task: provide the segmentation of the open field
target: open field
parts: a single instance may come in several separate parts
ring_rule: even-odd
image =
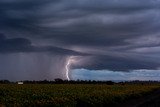
[[[106,106],[112,106],[112,107],[120,104],[124,104],[124,103],[133,99],[137,99],[138,98],[149,94],[160,88],[160,84],[150,84],[146,85],[142,84],[133,84],[131,85],[127,84],[123,85],[119,84],[112,85],[98,84],[26,84],[22,85],[12,84],[0,84],[0,105],[11,106],[19,107],[24,106],[28,107],[29,106],[67,106],[71,107],[78,106],[82,107],[89,106],[97,106],[101,107]]]

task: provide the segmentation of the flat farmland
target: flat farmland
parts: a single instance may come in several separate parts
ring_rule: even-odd
[[[123,85],[119,84],[112,85],[100,84],[26,84],[22,85],[12,84],[0,84],[0,106],[4,106],[8,107],[12,106],[17,107],[30,107],[28,106],[35,107],[51,106],[60,107],[74,107],[76,106],[83,107],[94,106],[92,107],[100,106],[98,107],[108,106],[112,107],[115,106],[119,106],[126,103],[126,107],[129,101],[135,100],[144,96],[148,95],[157,90],[160,88],[160,84],[133,84],[131,85],[127,84]]]

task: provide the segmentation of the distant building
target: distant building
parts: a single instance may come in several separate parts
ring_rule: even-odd
[[[18,82],[19,85],[22,85],[24,83],[22,82]]]

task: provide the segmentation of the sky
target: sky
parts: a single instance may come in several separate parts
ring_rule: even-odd
[[[0,79],[17,80],[54,80],[55,78],[68,79],[81,79],[104,80],[126,80],[124,79],[131,80],[135,79],[138,80],[157,80],[160,76],[160,21],[160,0],[0,0]]]

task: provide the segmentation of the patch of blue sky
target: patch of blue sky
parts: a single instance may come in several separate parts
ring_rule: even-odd
[[[76,80],[78,79],[83,80],[114,80],[112,81],[121,80],[160,80],[160,70],[147,70],[143,69],[139,70],[135,70],[128,72],[118,71],[102,70],[95,70],[79,69],[74,69],[76,70],[72,70],[71,75],[71,79]]]

